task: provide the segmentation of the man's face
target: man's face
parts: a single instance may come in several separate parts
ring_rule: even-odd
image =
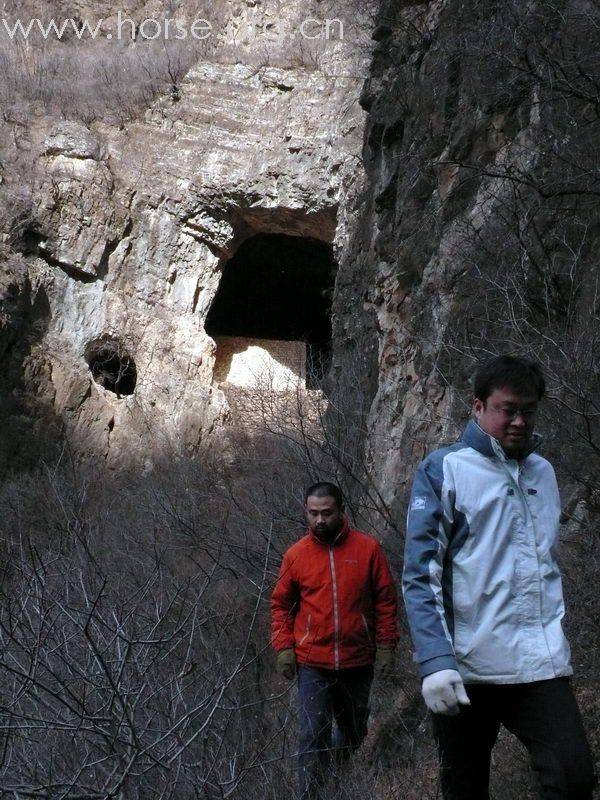
[[[516,393],[507,388],[498,388],[493,390],[485,401],[475,399],[473,406],[473,413],[480,427],[489,434],[499,441],[505,452],[511,458],[519,458],[527,451],[533,431],[538,403],[537,394],[524,394]]]
[[[338,507],[334,498],[329,496],[322,497],[314,496],[309,496],[306,501],[305,506],[305,511],[308,524],[312,531],[316,533],[320,538],[331,538],[340,531],[343,523],[343,511]]]

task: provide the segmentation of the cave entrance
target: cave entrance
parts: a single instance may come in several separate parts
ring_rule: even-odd
[[[119,397],[133,394],[136,386],[137,378],[137,370],[134,360],[120,340],[110,335],[103,335],[88,342],[84,351],[84,357],[96,383]]]
[[[329,366],[331,347],[331,299],[336,267],[331,245],[315,239],[279,234],[257,234],[243,243],[225,266],[219,287],[206,319],[206,331],[217,343],[215,378],[223,380],[231,373],[232,358],[247,344],[247,352],[254,348],[262,349],[264,358],[296,374],[311,389],[318,388]],[[251,357],[247,355],[247,369],[252,370]]]

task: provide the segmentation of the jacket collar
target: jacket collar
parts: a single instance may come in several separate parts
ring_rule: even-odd
[[[308,533],[313,540],[318,543],[327,546],[334,546],[339,544],[345,540],[349,534],[350,528],[349,521],[346,515],[344,513],[342,526],[340,530],[333,540],[329,541],[319,538],[312,529],[308,529]]]
[[[487,457],[497,457],[505,461],[512,460],[506,454],[498,440],[493,437],[482,429],[475,420],[470,420],[465,429],[462,440],[465,444],[471,447]],[[527,457],[539,447],[542,441],[540,434],[534,432],[529,447],[520,460],[523,460]]]

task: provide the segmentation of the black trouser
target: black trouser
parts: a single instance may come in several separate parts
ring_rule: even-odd
[[[491,685],[470,684],[465,687],[472,703],[455,716],[433,715],[433,728],[440,756],[442,791],[444,800],[489,800],[488,788],[491,752],[502,724],[522,741],[529,753],[531,766],[540,783],[540,797],[544,800],[590,800],[595,781],[591,756],[579,711],[567,677],[525,684]]]
[[[360,744],[367,734],[367,722],[369,714],[369,697],[373,674],[373,666],[346,669],[335,671],[300,664],[298,671],[300,738],[299,743],[299,787],[302,800],[319,800],[329,770],[334,760],[339,764],[343,763]],[[333,732],[334,719],[337,727]]]

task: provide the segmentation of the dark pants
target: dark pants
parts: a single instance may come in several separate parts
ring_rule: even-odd
[[[458,716],[433,715],[433,727],[440,756],[442,791],[445,800],[489,800],[488,789],[491,753],[501,724],[518,737],[528,750],[531,767],[540,783],[540,797],[544,800],[590,800],[595,782],[591,756],[579,712],[567,677],[527,684],[497,685],[466,685],[472,706],[465,707]]]
[[[298,669],[299,715],[300,726],[299,749],[299,787],[302,800],[317,800],[323,796],[321,791],[333,762],[342,764],[366,737],[369,711],[369,696],[373,675],[373,666],[335,671],[300,665]],[[332,730],[334,719],[336,723],[336,731]]]

